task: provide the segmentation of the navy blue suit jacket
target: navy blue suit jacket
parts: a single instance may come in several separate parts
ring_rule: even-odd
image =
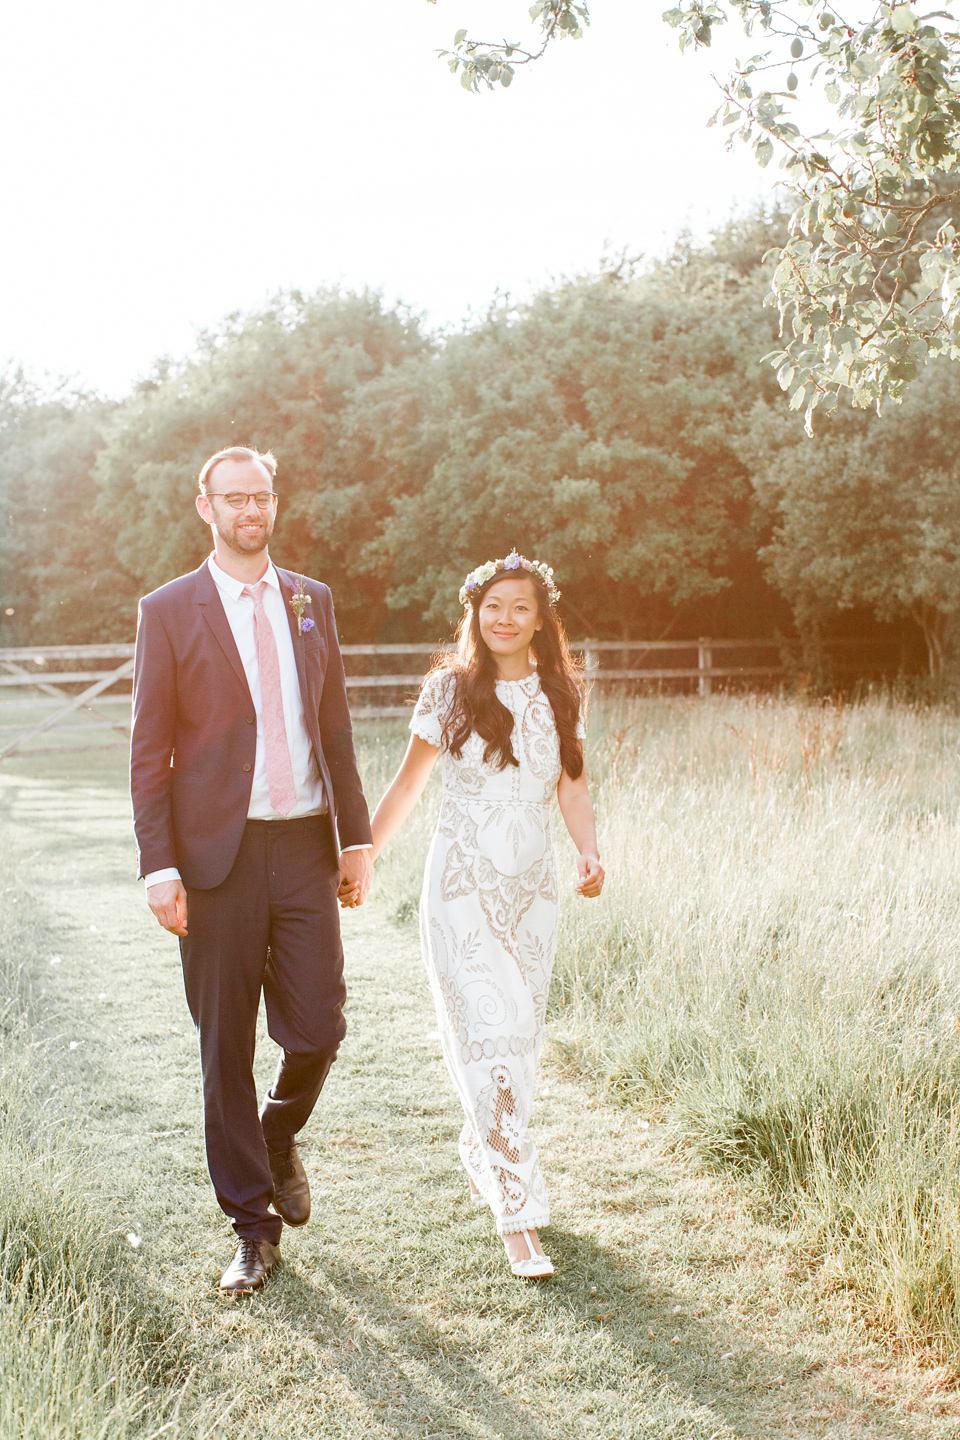
[[[256,750],[255,712],[239,653],[211,573],[206,562],[197,570],[174,580],[141,599],[138,616],[131,751],[131,787],[140,876],[176,865],[187,888],[213,889],[227,877],[236,858],[248,812]],[[341,847],[371,842],[368,812],[358,773],[331,593],[326,584],[305,580],[314,626],[300,636],[290,601],[298,583],[290,573],[276,567],[292,635],[307,729],[318,761],[327,803]]]

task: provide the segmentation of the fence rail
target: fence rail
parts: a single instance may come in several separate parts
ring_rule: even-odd
[[[0,691],[32,689],[43,697],[32,696],[33,704],[51,712],[34,724],[0,723],[0,759],[23,750],[30,742],[68,721],[70,738],[91,730],[109,730],[128,739],[129,725],[103,708],[127,696],[106,693],[132,677],[134,644],[114,644],[0,648]],[[571,649],[584,655],[584,675],[591,686],[615,682],[656,683],[666,680],[695,680],[699,696],[709,696],[714,680],[773,678],[784,674],[782,665],[714,664],[714,652],[778,651],[778,642],[766,640],[719,640],[703,637],[696,640],[582,640],[571,643]],[[354,672],[354,659],[399,656],[430,656],[445,647],[419,642],[346,645],[341,647],[348,669],[346,684],[351,692],[418,688],[427,667],[384,673]],[[667,652],[674,656],[696,651],[696,665],[603,666],[604,655],[660,655]],[[409,715],[409,705],[370,704],[351,707],[355,720]],[[80,685],[85,688],[75,694],[61,687]],[[74,745],[72,749],[105,748],[101,745]],[[30,754],[42,751],[30,744]]]

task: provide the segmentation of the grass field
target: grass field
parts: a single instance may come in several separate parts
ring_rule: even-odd
[[[307,1142],[318,1220],[285,1245],[287,1264],[265,1293],[244,1307],[217,1302],[214,1283],[230,1247],[203,1170],[196,1057],[172,943],[153,926],[134,880],[120,755],[18,758],[0,769],[3,860],[0,1089],[0,1437],[297,1436],[604,1437],[870,1437],[956,1435],[960,1418],[957,1283],[960,1038],[960,720],[950,712],[871,701],[850,708],[715,696],[708,704],[667,698],[595,706],[589,751],[608,881],[602,903],[567,901],[537,1121],[557,1215],[545,1237],[561,1266],[550,1286],[521,1287],[509,1277],[489,1225],[466,1204],[453,1147],[458,1124],[435,1039],[413,922],[436,788],[379,868],[376,906],[345,918],[351,1029]],[[367,790],[375,798],[403,749],[402,725],[360,727]],[[257,1062],[266,1078],[273,1062],[267,1042]]]

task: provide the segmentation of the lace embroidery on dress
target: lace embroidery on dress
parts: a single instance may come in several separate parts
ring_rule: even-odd
[[[435,672],[427,680],[422,689],[410,723],[411,731],[430,744],[439,748],[442,743],[442,724],[453,698],[454,676],[448,672]]]

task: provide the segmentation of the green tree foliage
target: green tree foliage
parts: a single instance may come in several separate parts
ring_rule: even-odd
[[[924,633],[931,677],[955,675],[960,657],[960,433],[955,419],[960,408],[960,371],[948,361],[931,363],[898,409],[881,419],[852,412],[834,421],[828,434],[809,440],[783,426],[783,417],[759,412],[746,448],[758,493],[774,520],[774,533],[764,555],[773,583],[787,597],[801,626],[814,629],[833,607],[869,606],[881,621],[909,615]]]
[[[193,509],[197,473],[208,455],[230,444],[247,444],[276,453],[281,506],[276,551],[293,568],[323,575],[339,591],[341,612],[369,613],[365,627],[375,629],[383,587],[339,583],[352,574],[350,553],[364,527],[374,523],[375,478],[366,467],[364,448],[351,439],[353,393],[380,372],[428,349],[416,322],[400,310],[386,311],[377,296],[323,292],[314,297],[284,296],[258,314],[232,317],[221,329],[202,336],[197,355],[179,366],[163,364],[118,411],[108,429],[96,465],[99,523],[110,531],[116,555],[143,593],[198,564],[209,549],[209,534]]]
[[[734,18],[760,50],[738,65],[722,86],[726,101],[716,115],[731,137],[751,145],[761,167],[777,154],[795,203],[790,235],[779,251],[772,282],[785,340],[769,355],[793,407],[804,411],[808,428],[815,408],[832,409],[842,393],[859,406],[873,406],[885,393],[898,400],[932,355],[960,356],[960,87],[960,31],[947,13],[922,14],[903,0],[873,0],[847,16],[828,0],[683,0],[663,15],[679,32],[681,46],[710,46],[716,29]],[[476,89],[509,63],[508,44],[482,45],[460,30],[451,61],[467,88]],[[539,58],[553,40],[582,28],[563,0],[555,0],[535,15],[544,30],[541,49],[525,53],[525,63]],[[819,93],[808,123],[798,105],[815,85]],[[832,120],[824,130],[821,121],[824,104]]]
[[[666,261],[640,269],[624,263],[544,292],[522,306],[499,305],[468,330],[443,338],[427,336],[410,316],[370,295],[290,296],[206,335],[188,362],[162,365],[123,403],[112,407],[80,394],[44,397],[15,375],[0,388],[0,555],[5,643],[129,639],[138,595],[199,563],[210,543],[193,505],[198,466],[218,447],[238,442],[273,448],[279,459],[280,519],[273,549],[278,561],[331,582],[345,639],[440,638],[458,614],[457,593],[466,570],[513,547],[556,565],[570,626],[601,638],[698,634],[704,614],[740,604],[739,634],[766,633],[775,592],[761,590],[757,552],[762,549],[770,580],[808,631],[838,607],[870,607],[882,619],[910,616],[926,635],[934,674],[953,669],[960,588],[957,571],[960,373],[946,360],[928,366],[899,409],[884,418],[847,408],[832,418],[827,434],[808,441],[760,356],[770,348],[777,317],[762,301],[769,281],[762,256],[786,238],[783,215],[732,222],[705,246],[682,240]]]
[[[129,604],[136,591],[132,578],[117,561],[111,538],[94,516],[98,492],[91,473],[111,408],[88,395],[64,392],[46,399],[19,373],[0,379],[0,635],[4,644],[17,644],[43,637],[50,643],[82,643],[109,638],[128,639],[130,632]]]
[[[507,553],[515,543],[525,554],[545,557],[559,569],[568,611],[581,629],[612,635],[661,630],[689,603],[722,590],[733,555],[750,543],[748,477],[733,447],[745,387],[758,395],[763,388],[755,360],[770,340],[771,318],[762,308],[762,281],[750,266],[745,279],[731,263],[698,255],[684,245],[668,264],[641,279],[615,273],[565,286],[515,310],[497,308],[477,330],[450,340],[425,373],[402,452],[396,456],[395,500],[368,555],[372,565],[390,564],[389,603],[438,624],[451,620],[462,575],[481,560]]]
[[[230,442],[272,447],[278,456],[281,508],[275,550],[284,563],[321,575],[335,587],[343,632],[353,639],[446,632],[463,574],[487,556],[519,548],[547,556],[565,576],[566,599],[580,628],[614,634],[667,626],[686,605],[727,586],[730,559],[751,549],[748,478],[731,445],[745,387],[763,389],[754,361],[771,342],[772,317],[763,311],[759,258],[782,224],[778,219],[732,227],[708,254],[683,243],[669,261],[641,278],[626,268],[569,284],[516,310],[502,305],[477,326],[437,346],[400,312],[387,312],[374,296],[294,297],[205,337],[196,357],[180,367],[164,367],[119,409],[108,428],[96,467],[100,521],[109,523],[115,555],[144,591],[201,561],[208,539],[191,506],[197,468],[212,451]]]
[[[815,406],[830,410],[844,392],[859,406],[873,405],[886,393],[898,400],[932,355],[960,356],[960,251],[956,229],[960,158],[960,35],[948,14],[919,15],[910,4],[881,0],[848,23],[828,0],[778,4],[763,0],[732,0],[719,4],[695,1],[667,12],[665,18],[680,29],[681,43],[709,45],[713,28],[736,12],[748,35],[758,33],[773,46],[740,65],[725,85],[726,102],[719,114],[730,135],[751,144],[761,165],[780,152],[782,169],[797,202],[789,238],[772,278],[787,340],[772,357],[793,407],[806,410],[808,427]],[[797,122],[802,74],[819,86],[836,120],[828,131],[806,134]]]

